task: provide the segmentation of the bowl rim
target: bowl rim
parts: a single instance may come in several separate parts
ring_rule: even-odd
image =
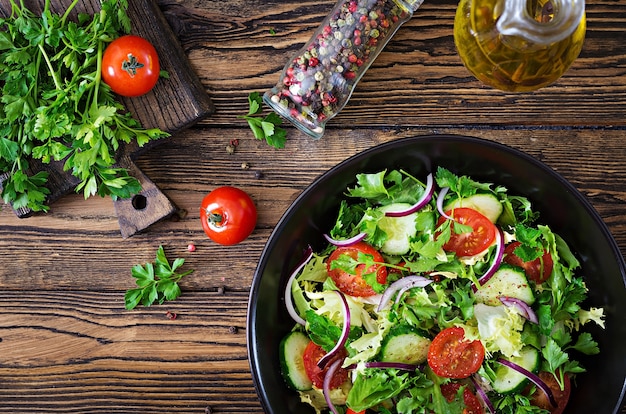
[[[255,311],[262,273],[272,249],[277,242],[277,238],[285,224],[299,207],[300,203],[312,192],[318,184],[337,172],[360,160],[368,157],[373,153],[388,151],[395,147],[403,147],[416,141],[433,139],[454,142],[462,142],[485,147],[491,147],[522,159],[540,169],[564,186],[572,194],[593,220],[610,246],[612,255],[616,258],[624,286],[626,289],[626,262],[616,241],[608,227],[598,212],[588,199],[570,182],[550,166],[523,151],[503,143],[483,138],[458,134],[424,134],[400,138],[375,145],[365,149],[349,157],[330,168],[315,178],[296,198],[284,212],[272,231],[262,251],[255,269],[250,290],[246,320],[248,362],[250,367],[255,390],[263,407],[266,412],[273,412],[267,401],[267,393],[264,385],[259,378],[260,374],[259,370],[256,337],[256,315]],[[618,414],[626,394],[626,373],[625,373],[620,394],[612,414]]]

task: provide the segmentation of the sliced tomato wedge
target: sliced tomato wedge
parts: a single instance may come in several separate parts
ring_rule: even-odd
[[[562,390],[553,374],[548,372],[542,371],[538,375],[541,380],[550,388],[557,403],[556,407],[551,406],[548,398],[543,391],[538,388],[536,388],[534,392],[530,397],[531,404],[547,410],[552,414],[562,414],[565,409],[571,393],[571,382],[568,375],[564,373],[564,389]]]
[[[551,254],[547,251],[540,257],[532,261],[525,262],[518,256],[514,252],[517,247],[521,245],[517,240],[505,246],[503,261],[514,266],[521,267],[529,278],[538,284],[545,282],[551,275],[553,268],[553,260]]]
[[[443,246],[444,250],[455,253],[457,256],[462,257],[474,256],[482,252],[493,244],[495,240],[497,230],[495,226],[486,216],[475,210],[468,208],[456,208],[445,213],[454,218],[455,222],[472,227],[472,232],[467,232],[457,233],[452,229],[450,238]],[[438,227],[445,222],[446,218],[442,216],[438,222]]]
[[[327,352],[320,346],[311,341],[305,349],[303,356],[304,369],[310,379],[317,388],[323,388],[324,379],[327,371],[335,360],[345,358],[347,351],[343,350],[337,353],[337,356],[330,361],[323,370],[317,365],[319,361]],[[343,368],[339,368],[335,372],[330,382],[330,387],[331,389],[340,387],[348,378],[348,371]]]
[[[331,269],[333,261],[337,260],[343,255],[347,255],[353,259],[357,259],[359,253],[364,253],[373,257],[374,262],[379,263],[383,263],[384,259],[380,253],[372,246],[364,242],[359,242],[352,245],[338,248],[332,252],[327,261],[327,267],[328,273],[339,289],[344,293],[353,296],[366,297],[375,295],[376,293],[372,287],[361,277],[366,274],[376,274],[376,281],[381,284],[385,284],[387,279],[387,270],[384,265],[374,264],[370,266],[366,269],[366,264],[358,264],[353,275],[339,268]]]
[[[483,410],[480,401],[476,395],[466,386],[463,391],[463,401],[465,405],[465,408],[462,413],[465,414],[483,414]],[[446,400],[450,402],[454,400],[457,396],[458,391],[462,385],[457,382],[452,382],[441,385],[441,390],[442,394]]]
[[[427,359],[430,367],[436,375],[441,377],[458,379],[465,378],[478,371],[484,359],[485,350],[482,344],[479,340],[470,341],[465,339],[464,331],[462,327],[449,327],[437,334],[430,345]]]

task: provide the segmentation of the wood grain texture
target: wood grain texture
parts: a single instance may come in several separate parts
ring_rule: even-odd
[[[158,0],[159,5],[216,109],[212,115],[137,157],[133,162],[183,211],[126,240],[120,237],[117,215],[111,200],[71,194],[57,201],[51,212],[20,221],[6,206],[0,213],[0,314],[0,412],[15,413],[254,413],[263,411],[256,397],[247,361],[245,336],[247,298],[257,261],[273,228],[293,200],[320,175],[336,164],[367,148],[403,137],[428,134],[461,134],[497,141],[524,151],[558,171],[586,196],[609,227],[622,253],[626,254],[626,44],[622,41],[626,23],[626,4],[619,1],[588,1],[589,32],[581,57],[558,83],[535,93],[509,95],[484,87],[468,75],[457,56],[451,34],[455,2],[440,0],[427,1],[412,20],[401,29],[362,80],[347,107],[329,123],[325,137],[316,142],[289,126],[287,147],[278,151],[255,139],[240,116],[247,112],[247,93],[272,87],[285,61],[308,39],[334,1]],[[258,206],[258,225],[250,238],[236,246],[224,247],[207,240],[199,223],[199,205],[205,194],[219,185],[239,186],[250,194]],[[123,294],[134,285],[129,268],[153,260],[158,245],[163,245],[168,257],[182,257],[194,272],[181,281],[182,295],[175,303],[124,311]],[[224,149],[233,140],[240,142],[233,155]],[[177,313],[176,320],[167,319],[166,311]],[[187,251],[188,243],[195,243],[196,252]]]

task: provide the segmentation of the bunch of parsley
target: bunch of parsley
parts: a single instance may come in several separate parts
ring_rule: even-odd
[[[12,9],[11,17],[0,20],[0,83],[2,90],[0,105],[0,172],[8,172],[8,177],[1,185],[1,195],[6,203],[12,203],[14,208],[26,207],[34,211],[47,211],[46,198],[50,191],[46,188],[48,173],[40,172],[29,176],[30,163],[33,158],[45,163],[64,160],[64,170],[81,179],[75,191],[84,193],[85,198],[95,195],[127,198],[141,190],[140,183],[124,169],[115,167],[115,153],[121,143],[136,141],[139,146],[168,134],[158,129],[144,129],[116,99],[108,86],[101,81],[101,65],[103,50],[110,41],[130,31],[130,21],[126,13],[128,0],[102,0],[101,11],[93,15],[80,14],[76,22],[67,18],[79,0],[74,0],[63,15],[52,14],[49,1],[45,2],[41,16],[37,16],[20,2],[10,0]]]

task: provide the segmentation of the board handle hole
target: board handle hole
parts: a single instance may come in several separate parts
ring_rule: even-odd
[[[143,195],[140,194],[133,196],[131,203],[133,207],[136,210],[142,210],[146,208],[147,204],[147,198]]]

